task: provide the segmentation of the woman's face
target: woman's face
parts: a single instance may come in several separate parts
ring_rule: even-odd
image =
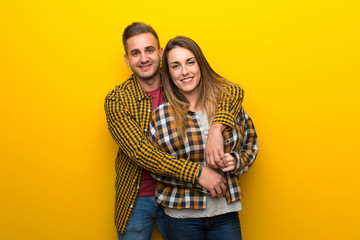
[[[168,62],[170,74],[175,85],[177,86],[184,96],[191,100],[191,96],[198,97],[199,91],[199,85],[201,74],[199,66],[194,55],[190,50],[180,47],[176,47],[168,52]]]

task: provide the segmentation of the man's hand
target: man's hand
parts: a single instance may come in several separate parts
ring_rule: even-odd
[[[219,168],[223,168],[228,167],[224,163],[222,159],[223,158],[225,158],[224,151],[223,140],[223,136],[222,132],[227,127],[224,125],[219,123],[215,123],[210,127],[206,144],[205,151],[207,164],[212,167],[216,169]]]
[[[226,195],[227,187],[226,188],[227,183],[226,179],[213,169],[204,166],[201,175],[199,179],[199,184],[203,187],[210,191],[211,195],[211,197],[223,197]]]
[[[220,169],[224,172],[233,171],[235,169],[236,161],[235,157],[234,157],[229,153],[225,153],[225,158],[222,158],[222,161],[223,159],[225,165],[227,165],[227,167],[223,168]]]

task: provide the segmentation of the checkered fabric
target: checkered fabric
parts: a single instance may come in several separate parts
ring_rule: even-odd
[[[171,106],[167,103],[162,103],[153,113],[150,123],[149,139],[151,143],[162,151],[169,153],[177,158],[182,158],[205,165],[206,164],[205,155],[205,143],[203,133],[196,115],[192,112],[188,112],[186,123],[186,139],[182,139],[177,129]],[[235,169],[231,172],[223,173],[228,183],[228,190],[226,196],[227,203],[235,202],[243,197],[237,175],[245,173],[255,160],[258,150],[257,135],[252,120],[241,107],[236,118],[236,123],[232,131],[223,131],[224,139],[224,152],[232,153],[237,160]],[[203,209],[206,207],[206,194],[210,194],[207,190],[203,188],[197,183],[188,183],[169,177],[158,175],[152,175],[158,182],[156,186],[156,191],[155,195],[157,202],[169,208],[182,209],[186,208]]]
[[[147,141],[146,137],[152,110],[152,106],[151,97],[146,95],[142,90],[134,75],[120,85],[119,85],[106,96],[104,106],[109,130],[112,136],[119,146],[119,150],[115,162],[116,180],[115,187],[116,191],[115,202],[115,224],[118,230],[121,234],[125,233],[132,214],[141,184],[143,168],[153,173],[175,177],[177,179],[184,182],[195,183],[196,179],[196,174],[200,165],[194,162],[176,158],[159,150]],[[221,93],[216,115],[213,122],[225,124],[230,130],[233,126],[235,117],[240,108],[243,97],[243,92],[241,88],[229,85],[228,89],[231,94],[231,98]]]

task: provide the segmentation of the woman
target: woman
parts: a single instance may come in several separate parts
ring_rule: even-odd
[[[211,120],[215,113],[217,100],[220,93],[230,94],[238,86],[231,83],[219,75],[211,68],[198,45],[192,40],[186,37],[176,37],[168,42],[163,54],[162,65],[162,77],[164,89],[168,102],[162,104],[154,111],[150,124],[149,139],[158,148],[175,156],[208,165],[205,159],[205,145],[208,131]],[[196,183],[192,184],[181,182],[173,178],[161,176],[154,176],[158,181],[156,188],[156,201],[165,207],[166,231],[170,239],[241,239],[241,232],[238,212],[241,208],[240,200],[242,196],[237,175],[246,172],[254,161],[258,150],[256,133],[252,121],[242,108],[232,130],[223,132],[225,157],[223,160],[225,167],[217,170],[227,178],[228,188],[227,194],[222,198],[211,198],[209,192]],[[197,175],[201,176],[201,167]]]

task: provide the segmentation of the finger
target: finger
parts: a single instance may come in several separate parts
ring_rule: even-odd
[[[213,154],[211,153],[207,155],[206,158],[207,164],[211,165],[210,166],[214,165]]]
[[[227,181],[223,176],[222,179],[221,178],[223,185],[224,183],[225,187],[226,189]]]
[[[213,197],[213,198],[217,196],[216,192],[214,191],[216,190],[210,190],[211,197]]]
[[[232,171],[236,168],[233,166],[229,166],[221,169],[222,171],[223,172],[227,172]]]
[[[226,165],[228,166],[226,167],[233,166],[235,165],[235,163],[232,159],[226,162],[228,163]]]
[[[217,165],[221,168],[225,168],[227,166],[224,164],[224,160],[219,157],[219,155],[215,155],[215,161]]]
[[[218,198],[223,197],[224,193],[223,195],[223,191],[222,188],[220,186],[216,186],[215,189],[216,193],[216,197]]]
[[[225,167],[229,166],[230,163],[231,165],[231,159],[227,158],[222,158],[223,162],[225,166]]]
[[[218,149],[218,154],[220,158],[225,159],[227,157],[224,152],[222,148]]]
[[[224,160],[220,157],[219,152],[215,153],[214,154],[214,158],[217,165],[221,168],[225,167],[224,162]]]
[[[218,164],[216,163],[214,159],[214,155],[211,155],[210,159],[210,163],[209,164],[212,168],[217,169],[219,168]]]
[[[234,158],[230,156],[231,157],[227,157],[226,160],[226,167],[221,169],[224,173],[225,172],[231,171],[235,169],[235,163]]]
[[[212,168],[215,169],[219,169],[219,167],[215,162],[213,166],[212,164]]]
[[[231,165],[235,165],[236,160],[231,154],[227,153],[225,154],[226,158],[226,164],[227,166]]]
[[[222,192],[222,196],[225,196],[226,194],[227,188],[225,184],[220,184],[220,187]]]

